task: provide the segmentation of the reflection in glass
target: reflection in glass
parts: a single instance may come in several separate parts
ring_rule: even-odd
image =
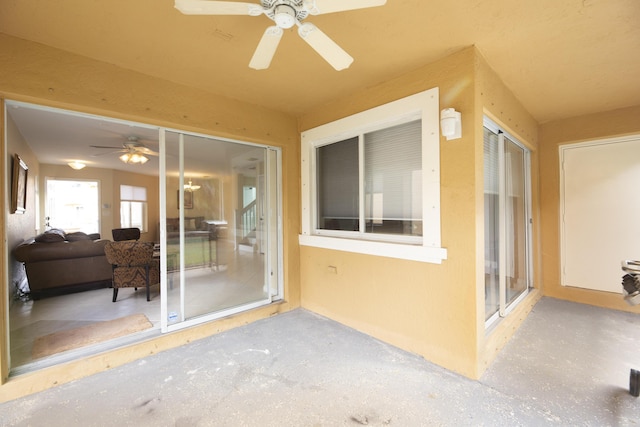
[[[269,300],[269,288],[266,271],[268,250],[264,221],[264,210],[266,205],[265,176],[267,169],[267,148],[202,137],[168,132],[166,142],[166,250],[168,277],[167,310],[170,324],[186,320],[255,302]]]

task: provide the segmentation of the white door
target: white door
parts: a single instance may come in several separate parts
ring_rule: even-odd
[[[621,280],[621,261],[628,259],[640,260],[640,198],[637,193],[640,180],[640,137],[606,140],[560,147],[561,175],[561,285],[609,292],[622,293]]]

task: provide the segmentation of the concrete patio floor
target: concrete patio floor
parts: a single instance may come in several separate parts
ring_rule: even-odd
[[[480,381],[473,381],[429,363],[420,357],[398,349],[335,322],[301,309],[260,321],[70,383],[0,405],[0,426],[279,426],[538,426],[543,425],[640,426],[640,400],[629,394],[629,368],[640,368],[640,316],[547,298],[543,298]]]

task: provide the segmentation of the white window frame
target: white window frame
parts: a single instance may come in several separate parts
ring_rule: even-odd
[[[433,88],[306,131],[301,134],[302,148],[302,233],[299,237],[299,243],[303,245],[350,252],[440,264],[447,256],[447,250],[441,247],[440,220],[439,92],[439,88]],[[418,119],[422,120],[422,210],[423,236],[416,241],[415,236],[405,236],[375,235],[364,233],[342,232],[338,230],[322,230],[317,227],[317,173],[315,155],[318,147],[348,139],[359,135],[409,122]]]

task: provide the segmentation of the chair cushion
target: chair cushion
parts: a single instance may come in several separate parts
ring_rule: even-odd
[[[118,229],[112,229],[112,236],[114,241],[136,240],[140,240],[140,228],[120,228]]]
[[[117,242],[108,242],[105,246],[105,254],[109,263],[113,265],[122,266],[143,266],[149,264],[153,258],[154,243],[150,242],[128,241],[119,241]]]
[[[153,258],[154,244],[151,242],[129,241],[118,241],[114,242],[108,242],[105,246],[105,254],[109,263],[113,264],[113,285],[115,288],[128,287],[144,287],[147,283],[146,271],[148,266],[149,272],[149,286],[154,285],[160,282],[159,267],[159,260]]]

